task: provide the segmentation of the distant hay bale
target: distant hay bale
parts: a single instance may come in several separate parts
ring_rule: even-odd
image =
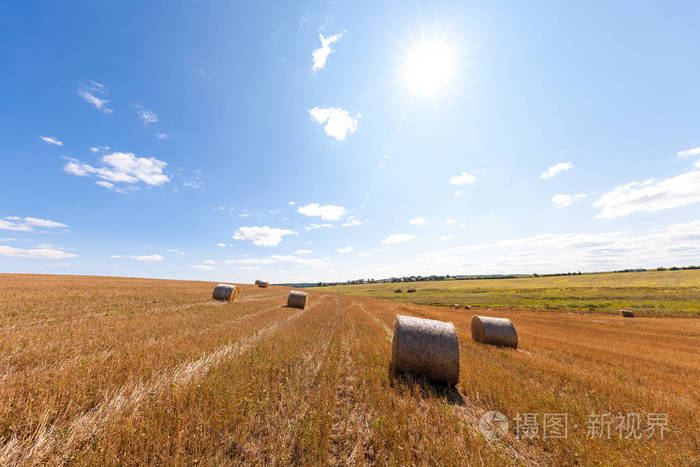
[[[403,292],[402,289],[398,288],[399,289],[395,289],[394,292],[395,293],[401,293]]]
[[[258,286],[258,287],[263,288],[268,288],[269,286],[269,282],[261,281],[256,281]]]
[[[517,348],[518,340],[515,328],[510,320],[505,318],[499,318],[480,316],[473,316],[471,323],[471,327],[472,337],[475,341],[488,344]]]
[[[634,317],[634,312],[630,310],[626,310],[622,309],[624,310],[620,310],[620,316],[625,317]]]
[[[240,289],[237,285],[227,284],[218,284],[215,288],[213,292],[213,299],[227,301],[232,301],[240,297]]]
[[[454,309],[460,309],[460,305],[458,304],[454,304]]]
[[[304,292],[296,291],[290,291],[288,298],[287,307],[299,308],[304,309],[307,301],[308,294]]]
[[[409,288],[408,290],[407,288],[407,293],[415,293],[416,291],[416,289],[414,288]]]
[[[255,284],[254,282],[255,285],[259,285],[264,281],[259,280],[255,280]]]
[[[453,387],[459,379],[459,344],[455,328],[453,323],[419,318],[401,315],[396,315],[392,346],[392,368],[395,373],[411,373],[419,376],[423,376],[432,381],[441,382]]]

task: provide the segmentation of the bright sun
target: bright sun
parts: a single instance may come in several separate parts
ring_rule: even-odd
[[[446,43],[438,41],[424,41],[414,49],[410,50],[405,60],[404,69],[404,80],[408,88],[413,92],[417,94],[434,96],[436,92],[450,82],[453,74],[453,57],[452,52]]]

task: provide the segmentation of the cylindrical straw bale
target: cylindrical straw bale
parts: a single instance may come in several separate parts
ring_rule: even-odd
[[[307,293],[298,291],[292,291],[289,293],[287,307],[299,308],[304,309],[307,301]]]
[[[218,284],[215,288],[213,292],[213,298],[217,300],[232,301],[240,296],[240,290],[237,285],[227,284]]]
[[[255,285],[259,285],[264,281],[259,280],[255,280]]]
[[[488,344],[517,348],[518,340],[515,328],[510,320],[506,318],[499,318],[480,316],[473,316],[471,323],[472,338],[476,341]]]
[[[257,285],[261,288],[268,288],[269,286],[269,282],[262,281],[258,281],[260,282]]]
[[[459,379],[459,344],[455,328],[453,323],[401,315],[396,315],[392,346],[392,367],[395,372],[402,373],[410,373],[420,376],[424,376],[430,380],[444,383],[453,387]]]
[[[620,310],[620,316],[625,317],[634,317],[634,315],[633,311],[629,310]]]
[[[458,304],[454,304],[454,309],[460,309],[460,305]]]

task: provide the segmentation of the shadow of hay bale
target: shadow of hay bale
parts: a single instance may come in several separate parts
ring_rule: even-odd
[[[389,374],[389,386],[393,389],[399,389],[411,394],[413,397],[425,399],[445,399],[450,405],[461,406],[466,406],[466,402],[463,397],[456,388],[441,382],[429,380],[423,376],[418,376],[411,373],[399,372],[395,371],[393,365],[390,365]]]

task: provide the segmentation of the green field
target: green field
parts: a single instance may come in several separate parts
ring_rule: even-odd
[[[498,307],[548,309],[583,311],[597,311],[615,313],[621,308],[634,310],[636,314],[643,316],[665,315],[700,316],[700,270],[666,270],[641,272],[590,274],[566,276],[534,277],[510,279],[487,279],[365,284],[330,286],[323,289],[356,295],[388,299],[426,305],[451,305],[455,304],[494,308]],[[417,289],[412,293],[407,293],[407,289]],[[401,289],[403,293],[395,293],[395,289]]]

